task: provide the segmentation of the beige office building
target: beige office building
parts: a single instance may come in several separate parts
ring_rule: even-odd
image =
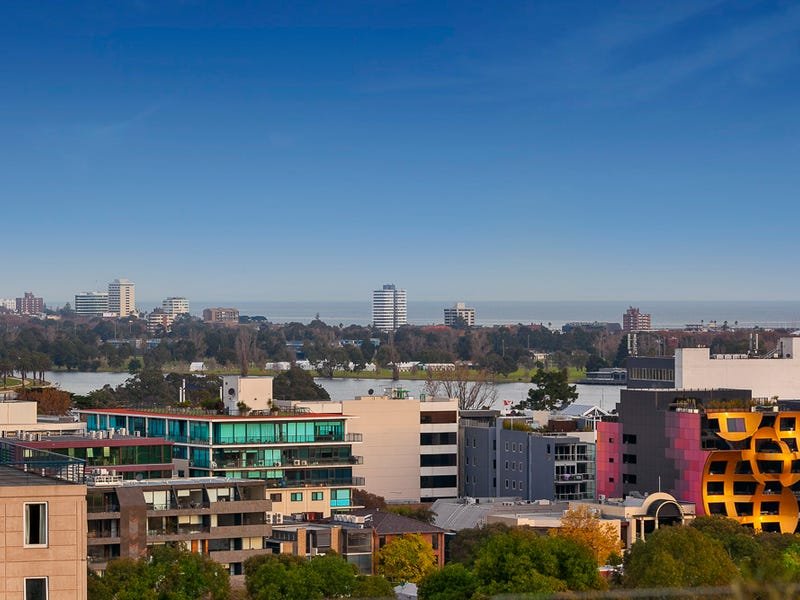
[[[108,284],[108,299],[109,311],[115,313],[121,318],[127,317],[135,312],[135,283],[127,279],[116,279]]]
[[[353,465],[353,475],[364,478],[366,490],[395,503],[429,501],[458,495],[458,400],[445,398],[413,398],[404,389],[391,389],[381,396],[366,396],[340,402],[290,402],[292,406],[308,408],[311,412],[340,413],[353,418],[350,429],[364,436],[360,451],[364,461]]]
[[[0,466],[0,600],[87,600],[87,587],[86,486],[43,477],[6,466]]]

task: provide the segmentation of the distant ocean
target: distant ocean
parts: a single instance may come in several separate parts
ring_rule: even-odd
[[[538,323],[558,327],[573,321],[596,321],[621,323],[623,313],[630,305],[639,307],[644,313],[651,313],[654,327],[667,328],[681,327],[687,324],[714,321],[721,325],[726,320],[732,327],[737,321],[739,326],[786,327],[800,327],[800,301],[556,301],[466,301],[467,305],[475,308],[477,325],[523,324]],[[367,301],[265,301],[256,302],[206,301],[190,299],[191,312],[200,316],[203,308],[213,306],[232,306],[238,308],[241,314],[251,316],[260,315],[275,323],[298,322],[308,323],[318,315],[327,324],[364,325],[371,323],[371,303]],[[454,303],[443,301],[415,301],[411,297],[408,302],[409,323],[417,325],[443,323],[443,309]],[[160,304],[143,302],[137,304],[146,309]]]

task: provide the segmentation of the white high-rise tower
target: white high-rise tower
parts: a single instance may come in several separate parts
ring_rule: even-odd
[[[126,279],[116,279],[108,284],[108,299],[109,311],[116,313],[121,318],[128,316],[135,311],[135,283]]]
[[[397,289],[394,284],[384,284],[382,289],[373,291],[373,325],[377,328],[383,331],[393,331],[402,326],[407,324],[407,298],[406,291]]]

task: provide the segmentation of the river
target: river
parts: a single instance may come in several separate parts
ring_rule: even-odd
[[[376,393],[381,393],[385,388],[402,387],[408,390],[417,397],[423,390],[425,382],[420,380],[360,379],[341,378],[333,379],[318,378],[315,380],[327,390],[333,400],[351,399],[360,395],[368,395],[370,388]],[[62,389],[77,394],[84,394],[108,384],[114,387],[125,382],[130,376],[126,373],[90,372],[59,372],[45,372],[45,379]],[[579,394],[578,404],[596,405],[608,411],[613,410],[620,397],[620,386],[588,385],[577,384],[577,390]],[[503,383],[498,385],[497,406],[502,406],[502,400],[508,400],[517,403],[525,398],[531,386],[529,383]]]

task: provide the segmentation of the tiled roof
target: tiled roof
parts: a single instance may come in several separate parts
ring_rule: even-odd
[[[357,509],[348,513],[359,516],[372,515],[372,526],[378,535],[398,535],[414,533],[445,533],[445,530],[434,525],[388,511],[382,511],[378,509]]]

